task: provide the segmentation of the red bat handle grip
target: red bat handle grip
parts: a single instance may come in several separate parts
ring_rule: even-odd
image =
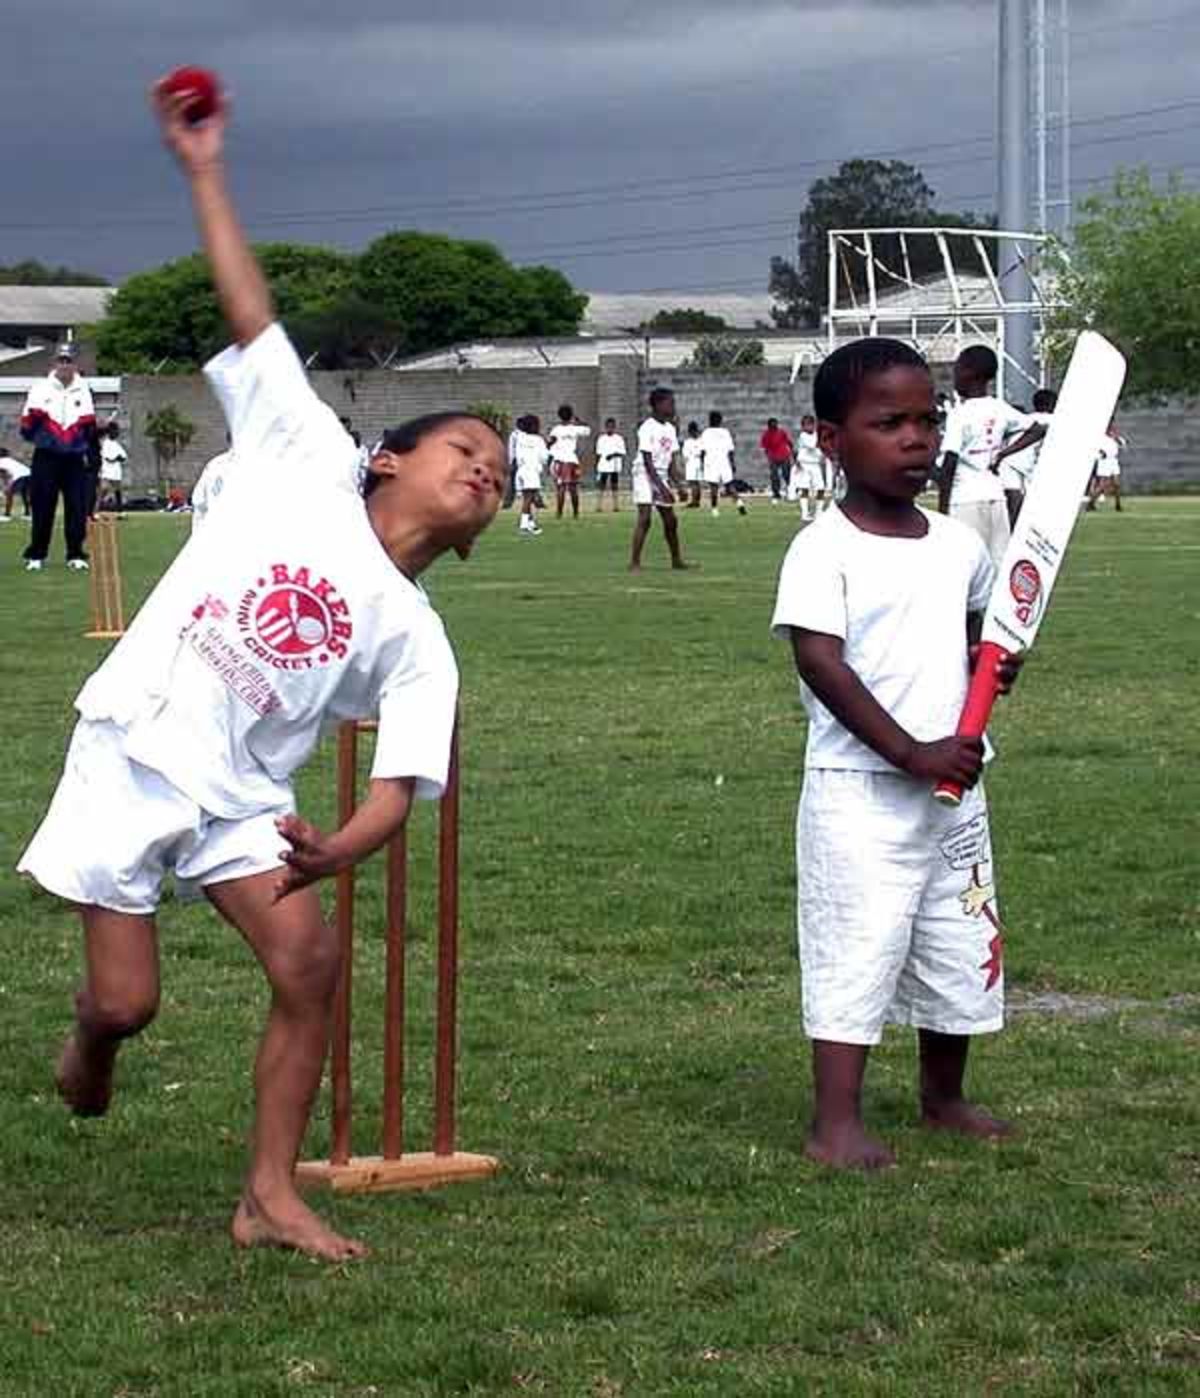
[[[979,648],[975,668],[955,736],[979,738],[984,734],[1000,685],[998,666],[1010,653],[994,642],[982,642]],[[963,787],[955,782],[942,782],[935,788],[934,797],[941,804],[955,808],[961,803]]]

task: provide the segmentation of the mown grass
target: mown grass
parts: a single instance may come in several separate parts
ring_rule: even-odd
[[[224,1233],[244,1157],[249,1065],[265,995],[246,950],[202,907],[164,904],[162,1016],[122,1060],[119,1099],[105,1122],[73,1122],[54,1099],[49,1075],[80,964],[72,914],[12,876],[0,880],[1,1172],[0,1394],[259,1396],[263,1395],[642,1394],[1168,1394],[1200,1392],[1200,1047],[1197,775],[1200,504],[1145,499],[1123,514],[1085,517],[1036,654],[995,728],[1001,756],[989,779],[1013,998],[1058,1009],[1015,1014],[1008,1032],[978,1047],[973,1078],[981,1099],[1021,1123],[1019,1138],[998,1148],[925,1135],[913,1123],[913,1042],[896,1032],[873,1060],[867,1110],[902,1162],[884,1179],[828,1175],[802,1159],[810,1083],[797,1013],[791,834],[804,731],[785,649],[765,633],[777,568],[795,518],[764,508],[747,520],[685,516],[686,546],[701,570],[672,576],[656,539],[639,578],[624,573],[630,515],[588,517],[522,541],[505,515],[469,565],[439,566],[429,583],[457,644],[464,674],[462,1144],[503,1158],[498,1180],[423,1196],[336,1201],[332,1215],[375,1248],[367,1264],[331,1269],[284,1254],[235,1254]],[[7,752],[0,859],[10,870],[56,779],[75,691],[102,651],[83,638],[86,582],[56,567],[34,578],[19,572],[20,525],[0,530]],[[377,1117],[382,875],[377,862],[362,873],[357,1020],[360,1149],[370,1149]],[[432,942],[432,820],[422,811],[414,838],[413,1137],[424,1128]],[[130,593],[142,596],[179,544],[187,521],[136,517],[121,526]],[[333,750],[327,744],[298,784],[302,810],[327,822],[333,805]],[[328,1143],[324,1116],[312,1129],[313,1154]]]

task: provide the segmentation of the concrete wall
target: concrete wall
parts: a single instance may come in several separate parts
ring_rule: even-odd
[[[683,426],[693,417],[704,426],[710,408],[722,411],[738,446],[738,473],[759,485],[766,474],[758,444],[767,416],[776,416],[794,434],[801,415],[811,409],[812,368],[805,368],[794,385],[784,366],[746,368],[729,375],[673,368],[647,372],[636,354],[604,354],[598,367],[411,372],[315,373],[312,381],[318,393],[337,413],[350,417],[366,441],[371,442],[387,427],[422,413],[486,402],[500,403],[514,416],[535,411],[548,428],[560,403],[571,402],[580,418],[599,430],[606,415],[615,417],[630,443],[652,387],[672,387]],[[129,492],[152,491],[156,478],[153,450],[143,431],[148,414],[172,402],[196,427],[195,439],[171,471],[171,481],[190,488],[208,458],[223,448],[225,427],[221,411],[201,375],[123,378],[120,416],[130,457]],[[1129,443],[1123,457],[1125,488],[1137,491],[1200,490],[1200,400],[1175,400],[1163,406],[1131,408],[1121,415],[1120,426]],[[0,396],[0,430],[23,455],[15,430],[24,395],[10,402]]]
[[[538,414],[547,428],[561,403],[571,403],[580,419],[591,424],[597,419],[599,376],[595,368],[569,369],[410,373],[379,371],[359,373],[314,373],[311,380],[317,392],[339,415],[349,417],[368,445],[388,427],[425,413],[486,402],[502,404],[514,416],[531,411]],[[143,431],[149,414],[171,403],[197,427],[192,442],[171,469],[171,481],[190,488],[209,457],[224,449],[225,423],[219,405],[201,376],[124,376],[122,413],[130,459],[128,477],[132,491],[152,488],[157,478],[153,450]]]

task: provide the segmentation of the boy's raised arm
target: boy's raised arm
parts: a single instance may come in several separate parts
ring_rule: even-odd
[[[226,186],[223,155],[226,121],[224,105],[204,122],[192,125],[183,116],[189,97],[168,92],[161,81],[152,91],[152,102],[167,146],[174,155],[189,181],[200,234],[209,260],[218,299],[235,341],[243,347],[255,340],[275,319],[271,292],[237,218]]]

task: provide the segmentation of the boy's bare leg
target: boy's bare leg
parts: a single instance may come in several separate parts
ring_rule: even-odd
[[[275,903],[276,870],[209,886],[205,891],[212,903],[245,937],[263,967],[271,987],[271,1004],[255,1064],[255,1113],[251,1162],[232,1226],[233,1239],[241,1246],[267,1244],[292,1248],[311,1255],[337,1261],[365,1255],[365,1245],[335,1233],[303,1202],[294,1183],[294,1169],[320,1081],[328,1045],[340,960],[336,934],[324,920],[315,886],[302,889]]]
[[[890,1150],[865,1132],[861,1110],[861,1092],[869,1051],[867,1046],[813,1040],[813,1064],[815,1099],[814,1117],[805,1148],[806,1156],[819,1163],[839,1168],[880,1169],[893,1167],[896,1159]]]
[[[669,506],[659,506],[659,513],[663,526],[664,534],[671,558],[672,568],[679,570],[687,569],[689,565],[683,560],[679,541],[678,522],[674,509]]]
[[[122,1041],[136,1034],[154,1018],[159,1000],[159,967],[155,918],[119,913],[95,906],[81,908],[85,939],[86,980],[76,997],[76,1025],[65,1042],[57,1065],[56,1082],[59,1094],[78,1116],[103,1116],[110,1103],[115,1060]]]
[[[580,505],[579,494],[579,488],[577,483],[573,482],[568,485],[568,491],[571,503],[573,518],[578,518]]]
[[[954,1130],[974,1136],[993,1138],[1011,1135],[1014,1129],[1011,1123],[992,1116],[967,1100],[963,1094],[965,1071],[970,1040],[967,1036],[946,1035],[922,1028],[919,1032],[920,1095],[922,1122],[931,1128]]]
[[[630,571],[639,571],[644,543],[649,531],[651,519],[651,509],[649,505],[637,504],[637,517],[632,538],[631,552]]]

